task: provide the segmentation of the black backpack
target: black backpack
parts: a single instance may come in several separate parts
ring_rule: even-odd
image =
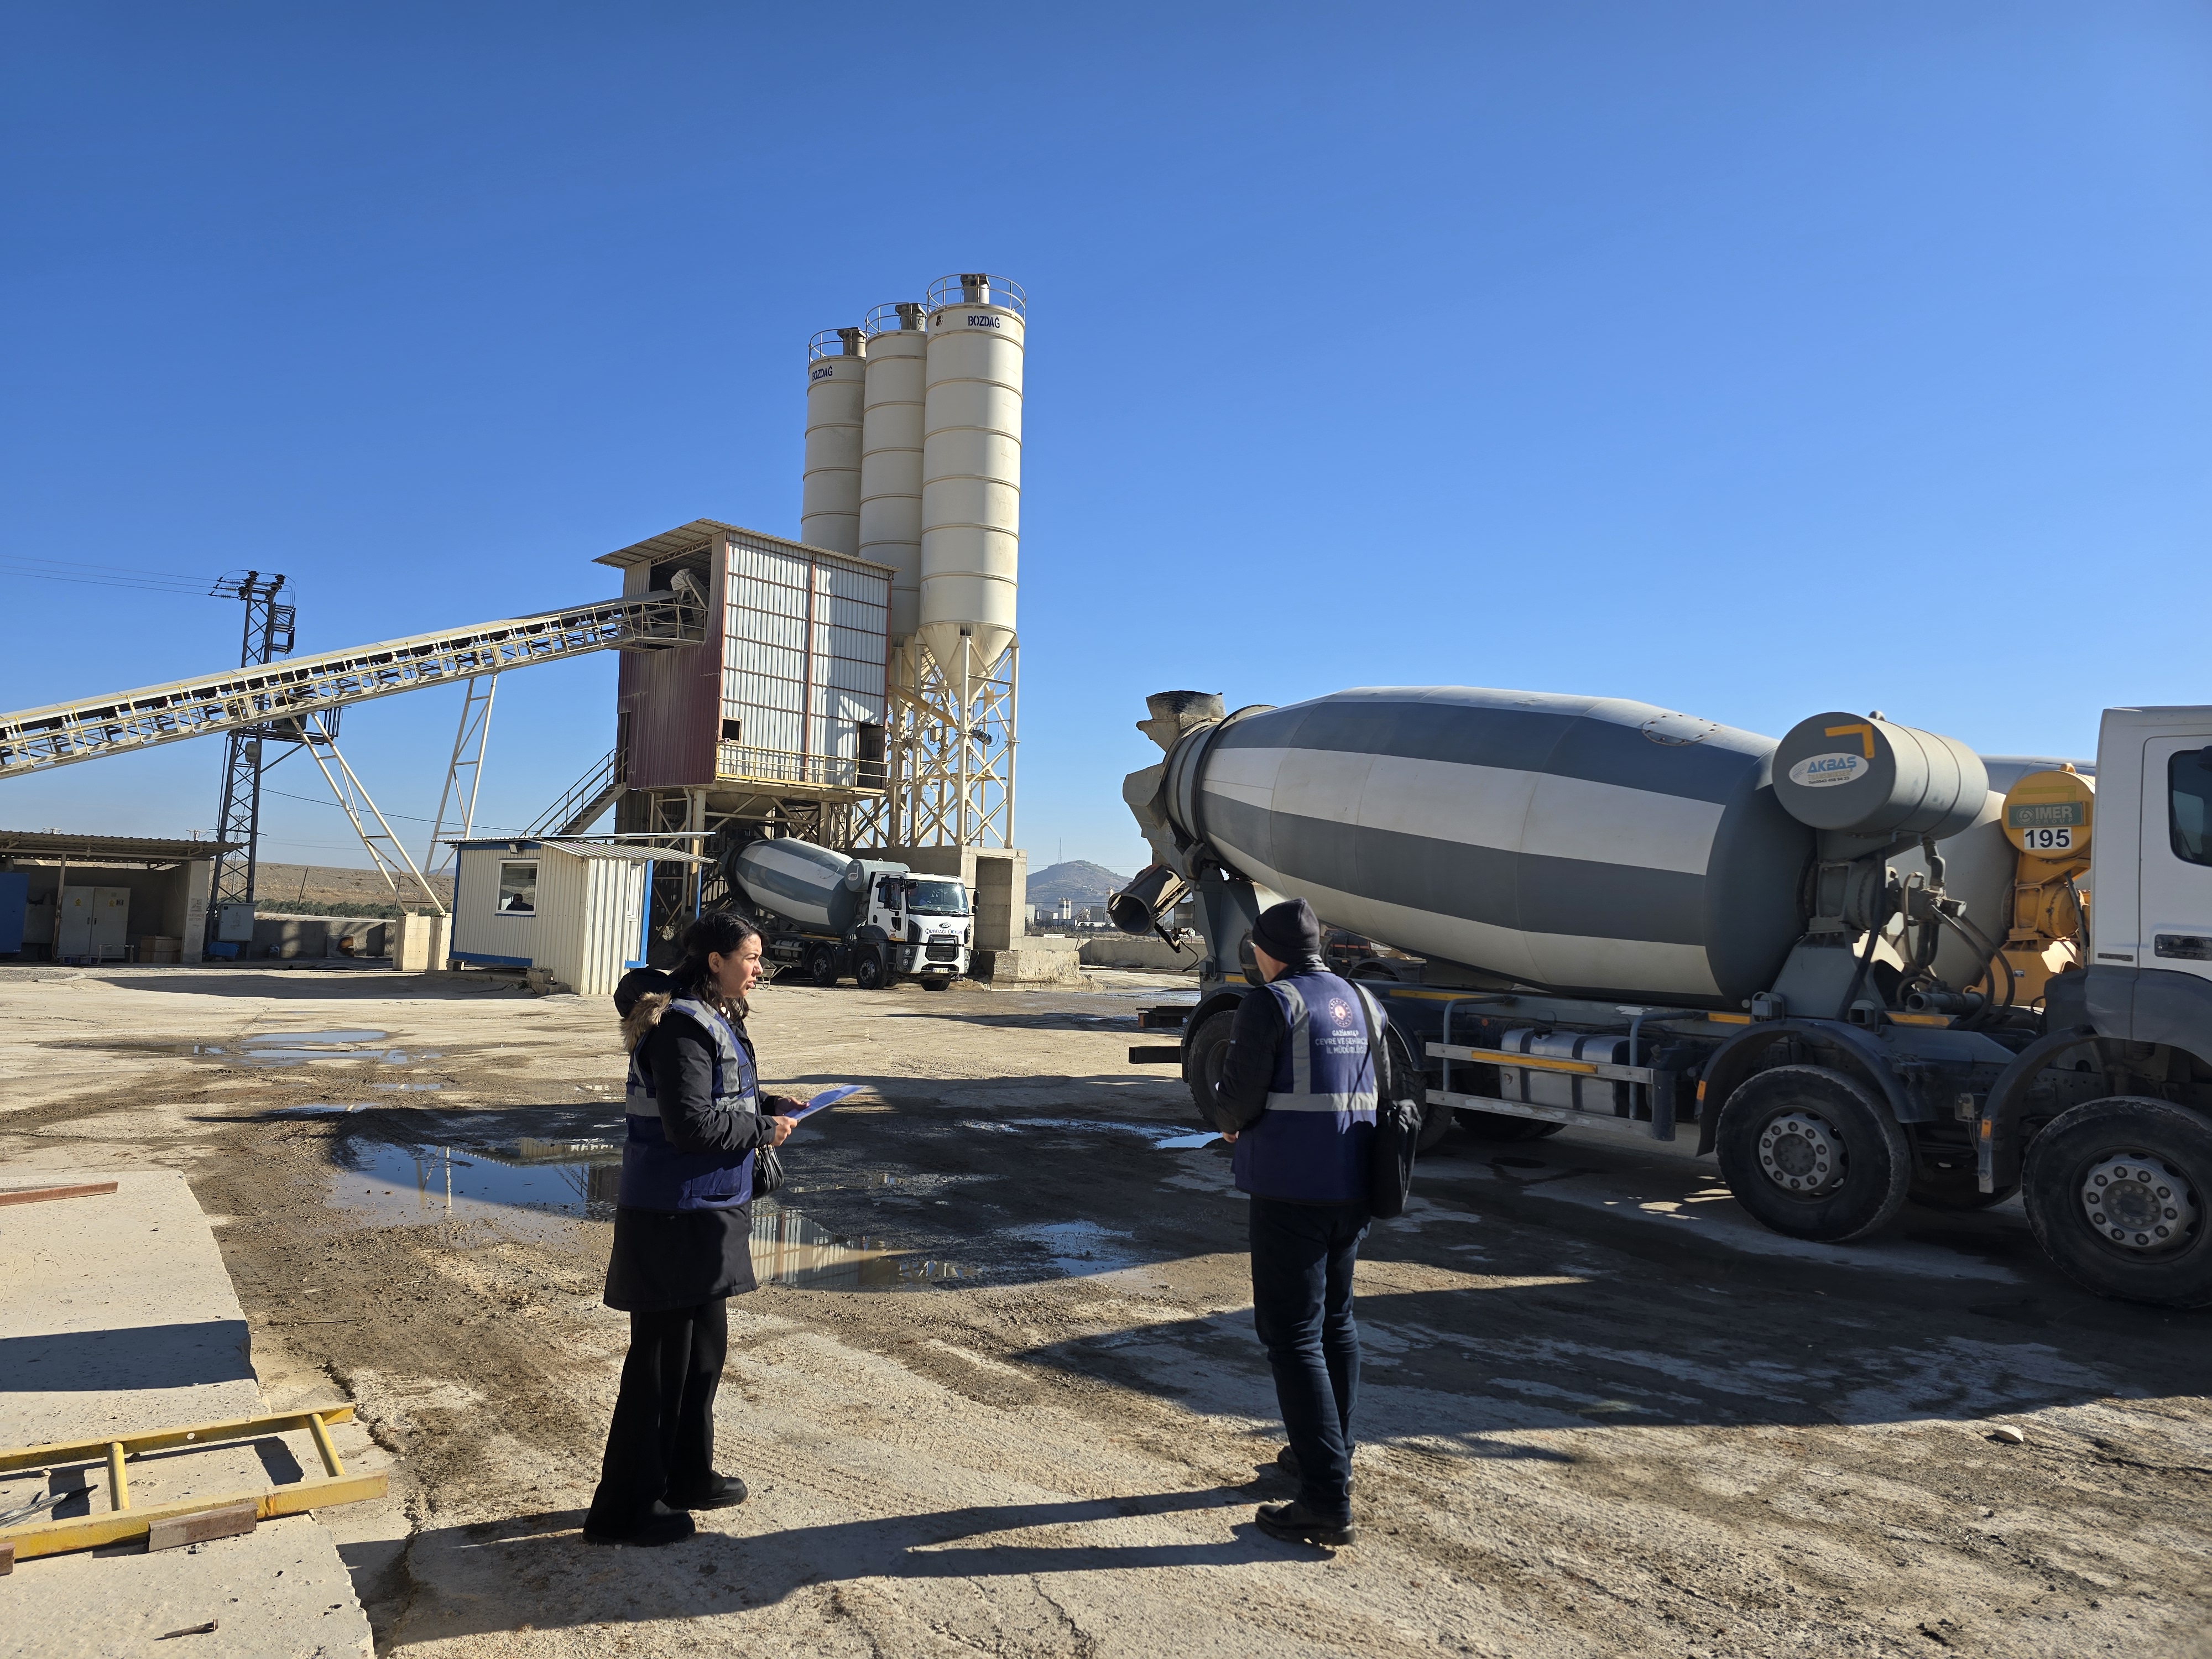
[[[1377,1085],[1376,1133],[1372,1145],[1370,1164],[1368,1207],[1375,1218],[1395,1218],[1403,1214],[1408,1197],[1424,1114],[1419,1102],[1382,1089],[1386,1077],[1393,1086],[1401,1083],[1389,1060],[1387,1041],[1376,1026],[1374,1000],[1364,988],[1354,986],[1364,1017]]]

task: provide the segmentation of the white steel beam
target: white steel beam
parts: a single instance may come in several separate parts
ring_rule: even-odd
[[[324,709],[607,649],[657,649],[699,642],[704,635],[698,605],[671,592],[659,592],[318,653],[0,715],[0,779],[222,732],[240,726],[300,720]]]
[[[448,769],[423,863],[434,871],[440,866],[440,846],[448,805],[454,806],[460,817],[460,839],[471,836],[498,678],[495,673],[469,679]],[[444,863],[458,863],[458,846],[446,848]],[[465,799],[461,795],[461,774],[465,769],[468,775]]]

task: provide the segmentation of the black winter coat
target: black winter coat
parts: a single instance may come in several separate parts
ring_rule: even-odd
[[[663,1212],[618,1206],[604,1298],[608,1306],[625,1312],[652,1312],[692,1307],[757,1288],[750,1253],[750,1203],[729,1209]],[[672,1146],[690,1152],[756,1151],[769,1143],[765,1117],[796,1109],[788,1097],[762,1095],[760,1115],[716,1109],[712,1105],[713,1039],[686,1015],[665,1012],[669,997],[654,993],[642,999],[624,1027],[641,1069],[653,1086],[665,1134]],[[757,1054],[741,1018],[732,1017],[732,1031],[758,1070]]]

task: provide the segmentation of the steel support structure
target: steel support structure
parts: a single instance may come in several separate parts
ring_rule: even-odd
[[[255,896],[262,777],[281,756],[264,758],[267,741],[289,742],[265,726],[246,726],[231,728],[227,738],[214,839],[228,849],[218,854],[213,870],[205,938],[216,939],[216,920],[224,904],[252,902]],[[281,574],[267,577],[250,569],[244,576],[222,579],[211,590],[211,597],[238,597],[245,606],[240,661],[241,668],[260,666],[289,655],[294,647],[296,606],[276,599],[288,578]]]
[[[891,717],[886,747],[886,794],[882,806],[867,808],[859,832],[876,845],[889,847],[969,846],[1012,847],[1019,648],[1012,644],[986,673],[948,675],[917,641],[896,655],[890,692]]]
[[[448,913],[430,883],[425,878],[331,738],[313,728],[306,745],[328,783],[340,807],[347,813],[377,870],[393,893],[395,902],[404,902],[397,878],[403,867],[439,917]]]
[[[494,674],[471,678],[467,684],[454,744],[423,864],[434,872],[441,868],[440,847],[448,806],[452,806],[460,817],[460,838],[466,839],[471,835],[498,678]],[[446,848],[445,863],[457,863],[458,848]],[[462,773],[467,773],[464,799]]]

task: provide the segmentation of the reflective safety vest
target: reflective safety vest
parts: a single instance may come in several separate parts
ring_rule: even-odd
[[[629,1060],[626,1091],[627,1128],[617,1201],[621,1206],[660,1211],[732,1208],[749,1201],[752,1193],[753,1152],[687,1153],[668,1141],[654,1087],[634,1051]],[[717,1109],[756,1113],[758,1108],[753,1059],[726,1017],[696,997],[672,999],[662,1016],[679,1012],[690,1018],[714,1043],[711,1099]]]
[[[1274,1073],[1264,1114],[1238,1135],[1231,1164],[1237,1187],[1257,1197],[1312,1203],[1364,1202],[1370,1191],[1370,1169],[1379,1091],[1374,1047],[1382,1041],[1382,1015],[1368,992],[1325,970],[1282,975],[1261,988],[1279,1003],[1286,1029],[1276,1053]]]

